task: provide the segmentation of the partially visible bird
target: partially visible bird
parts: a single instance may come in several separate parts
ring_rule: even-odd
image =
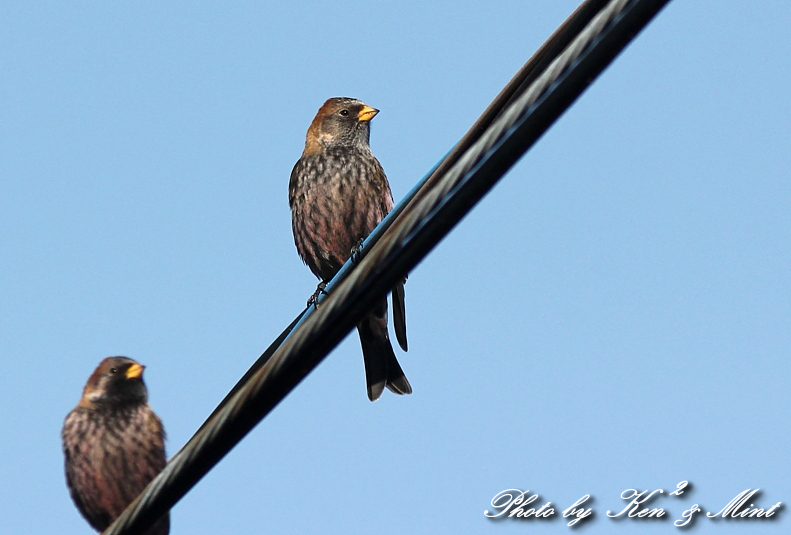
[[[292,214],[292,228],[298,253],[314,274],[324,283],[331,279],[359,245],[393,208],[394,204],[387,178],[380,164],[373,155],[369,145],[370,121],[379,111],[355,99],[338,97],[327,100],[318,111],[307,132],[304,151],[292,171],[289,183],[289,203]],[[368,396],[371,401],[378,400],[385,387],[397,394],[409,394],[413,391],[396,358],[389,338],[387,324],[387,298],[379,302],[357,326],[364,357]],[[407,350],[403,281],[392,290],[396,338],[403,349]]]
[[[166,465],[164,442],[165,434],[161,421],[147,404],[147,389],[142,379],[144,367],[131,359],[123,357],[109,357],[102,361],[87,381],[79,405],[66,416],[62,434],[66,478],[72,499],[80,512],[94,529],[101,532],[107,528]],[[143,535],[167,535],[169,531],[169,514],[165,514]]]

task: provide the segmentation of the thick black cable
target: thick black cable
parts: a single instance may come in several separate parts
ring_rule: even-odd
[[[226,400],[160,474],[104,534],[111,535],[138,533],[167,511],[218,461],[303,379],[354,326],[358,320],[423,258],[571,104],[594,79],[669,0],[612,0],[556,59],[529,84],[510,98],[510,104],[469,149],[462,153],[454,165],[426,189],[422,189],[353,270],[347,265],[345,278],[328,286],[329,295],[318,309],[308,311],[289,335],[284,330],[284,343]]]
[[[500,92],[462,138],[446,156],[414,186],[388,216],[371,234],[368,238],[371,246],[387,230],[392,222],[433,177],[439,176],[446,171],[457,161],[460,154],[471,146],[510,102],[512,97],[535,79],[538,73],[556,56],[609,0],[585,0],[543,44]],[[308,310],[307,307],[281,334],[267,349],[236,384],[206,421],[210,419],[257,370],[261,368]],[[362,257],[367,252],[364,246],[361,250]],[[338,280],[344,275],[340,273]]]
[[[480,135],[500,114],[512,100],[513,96],[532,83],[544,69],[572,40],[591,19],[607,4],[609,0],[585,0],[558,28],[520,69],[486,109],[462,138],[451,151],[441,162],[423,181],[432,184],[434,177],[442,176],[458,159],[459,155],[468,149],[478,139]]]
[[[281,333],[270,345],[236,384],[215,409],[206,420],[199,430],[205,426],[220,409],[222,409],[243,385],[247,383],[257,370],[267,363],[276,350],[280,347],[285,339],[304,316],[308,312],[309,308],[305,308]]]

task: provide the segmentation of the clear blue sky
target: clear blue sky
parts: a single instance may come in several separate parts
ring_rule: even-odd
[[[791,341],[791,73],[791,5],[787,2],[673,2],[438,248],[411,273],[406,289],[410,352],[398,354],[415,394],[367,402],[359,341],[351,336],[172,511],[172,535],[287,533],[568,533],[560,512],[586,493],[596,514],[581,533],[669,533],[674,520],[695,503],[714,513],[746,488],[762,488],[757,507],[791,501],[789,392]],[[70,502],[63,476],[59,431],[92,369],[107,355],[127,355],[145,364],[151,404],[166,423],[169,455],[177,452],[258,355],[303,307],[316,282],[296,254],[291,235],[286,185],[310,120],[328,96],[352,96],[382,110],[372,124],[372,144],[398,199],[456,142],[511,76],[577,5],[576,0],[538,0],[530,2],[440,3],[144,3],[3,2],[0,6],[0,343],[4,386],[0,391],[0,436],[3,534],[82,534],[91,531]],[[553,520],[492,522],[483,516],[495,494],[507,488],[529,489],[559,509]],[[615,522],[605,512],[623,509],[622,490],[666,490],[651,506],[667,509],[665,520]],[[791,523],[785,505],[774,522],[697,521],[695,533],[783,533]],[[694,485],[683,497],[666,496],[683,479]]]

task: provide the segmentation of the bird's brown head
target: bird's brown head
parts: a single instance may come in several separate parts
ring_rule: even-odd
[[[129,404],[142,404],[147,402],[147,390],[142,378],[144,367],[133,360],[125,357],[108,357],[103,360],[90,377],[83,391],[83,395],[79,405],[83,407],[93,408],[101,406],[117,407]]]
[[[370,121],[379,111],[355,99],[343,97],[336,97],[327,100],[318,111],[307,132],[305,154],[319,153],[326,148],[353,147],[369,150]]]

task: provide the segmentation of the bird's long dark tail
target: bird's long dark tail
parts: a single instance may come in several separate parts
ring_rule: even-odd
[[[405,297],[404,286],[405,280],[397,284],[392,291],[393,315],[394,329],[398,343],[404,351],[408,351],[408,347],[406,329],[405,304]]]
[[[365,367],[368,397],[372,401],[376,401],[381,395],[385,387],[397,395],[410,394],[413,390],[396,358],[388,335],[387,324],[387,302],[385,298],[357,326],[361,342]]]

